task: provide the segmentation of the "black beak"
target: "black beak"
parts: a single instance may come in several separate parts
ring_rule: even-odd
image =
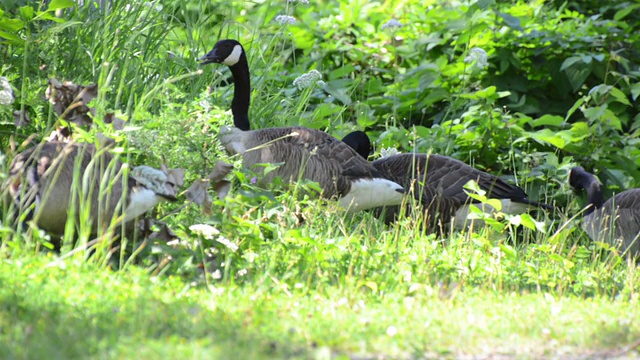
[[[222,61],[216,53],[216,49],[215,48],[202,57],[197,60],[201,61],[199,65],[203,65],[213,63],[219,63]]]

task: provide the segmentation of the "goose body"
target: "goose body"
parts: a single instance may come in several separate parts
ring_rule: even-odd
[[[515,214],[524,212],[532,207],[541,207],[550,208],[547,204],[542,204],[529,200],[527,194],[519,187],[506,183],[498,177],[476,169],[459,160],[435,154],[406,153],[394,155],[376,160],[371,163],[382,176],[403,186],[425,210],[426,223],[430,230],[434,230],[441,225],[445,231],[450,223],[457,229],[462,229],[471,224],[467,217],[471,203],[476,202],[465,192],[464,185],[473,179],[482,190],[486,191],[486,197],[500,200],[502,204],[502,213]],[[353,132],[342,140],[358,151],[361,156],[365,157],[369,154],[371,147],[368,136],[362,132]],[[385,221],[392,222],[400,211],[400,207],[389,207],[385,214]],[[473,204],[489,214],[496,210],[488,204]]]
[[[585,211],[582,223],[582,227],[592,240],[606,242],[617,247],[623,252],[628,252],[635,255],[640,254],[640,189],[636,188],[623,191],[603,203],[603,199],[600,185],[595,176],[581,167],[576,167],[571,170],[569,177],[570,185],[577,190],[586,190],[589,206]]]
[[[121,222],[127,223],[146,212],[163,200],[174,200],[165,172],[146,166],[139,166],[131,170],[128,179],[124,178],[122,171],[123,164],[106,151],[98,151],[93,145],[56,142],[48,142],[23,151],[15,157],[11,165],[9,177],[5,185],[18,210],[31,212],[28,218],[33,219],[39,227],[55,235],[63,235],[73,200],[75,198],[76,214],[87,210],[94,235],[101,224],[106,228],[114,218],[122,216]],[[34,205],[34,210],[27,210]]]
[[[243,167],[251,168],[258,164],[281,164],[275,170],[263,175],[260,181],[269,182],[278,176],[287,182],[294,182],[300,179],[307,179],[318,183],[322,190],[322,195],[328,198],[337,197],[341,206],[350,211],[356,211],[389,205],[398,205],[402,202],[404,190],[400,185],[382,177],[375,168],[350,147],[327,133],[318,130],[297,126],[251,130],[248,115],[250,100],[250,79],[247,59],[241,44],[234,40],[221,40],[201,59],[203,64],[212,63],[221,63],[230,67],[234,80],[234,96],[232,102],[232,110],[235,127],[222,127],[219,134],[219,140],[229,153],[243,155]]]

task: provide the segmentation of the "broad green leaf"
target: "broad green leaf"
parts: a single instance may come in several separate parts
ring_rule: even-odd
[[[16,32],[24,28],[25,24],[24,22],[19,19],[14,18],[12,19],[7,18],[3,18],[1,19],[0,20],[0,30],[4,30],[12,32]]]
[[[485,10],[487,9],[495,3],[495,0],[478,0],[477,4],[478,6],[481,10]]]
[[[2,38],[12,43],[17,44],[21,44],[25,41],[24,40],[12,33],[5,32],[0,30],[0,38]]]
[[[35,13],[34,9],[30,6],[23,6],[21,7],[20,8],[20,13],[23,19],[27,21],[29,21],[32,19],[33,19]]]
[[[578,99],[570,109],[569,109],[565,118],[565,121],[568,121],[569,117],[581,106],[583,105],[585,101],[585,97],[581,97],[583,98]]]
[[[563,62],[563,63],[560,68],[560,71],[562,71],[570,67],[574,64],[578,62],[578,61],[582,61],[582,58],[578,56],[573,56],[568,58]]]
[[[522,28],[520,19],[512,15],[506,13],[498,12],[498,14],[504,21],[509,27],[515,30],[523,31],[524,29]]]
[[[555,132],[550,129],[545,128],[535,132],[531,132],[530,135],[534,140],[544,143],[550,144],[562,150],[566,145],[566,141],[560,136]]]
[[[500,248],[507,258],[516,259],[517,257],[517,251],[511,246],[506,244],[502,244],[501,243]]]
[[[47,11],[53,11],[66,8],[72,7],[76,6],[73,0],[52,0],[49,5]]]
[[[593,107],[586,108],[582,110],[582,111],[585,116],[589,121],[593,122],[600,119],[604,114],[605,111],[607,107],[606,104],[605,105]]]
[[[631,92],[632,98],[635,102],[640,95],[640,83],[636,83],[632,85],[631,86],[630,88]]]
[[[561,116],[555,115],[551,115],[547,114],[539,118],[532,121],[531,120],[531,125],[534,126],[550,126],[559,127],[565,120]]]
[[[627,97],[620,89],[613,87],[611,87],[610,92],[611,96],[616,100],[621,103],[627,105],[631,105]]]
[[[592,69],[591,65],[583,64],[577,64],[566,69],[565,68],[565,72],[571,85],[574,92],[579,90],[582,86],[588,77],[591,73]]]
[[[324,90],[336,99],[341,102],[345,105],[349,106],[351,104],[351,100],[344,89],[338,88],[334,85],[334,81],[333,81],[326,83],[323,87]]]
[[[614,14],[614,20],[618,21],[621,20],[631,13],[634,10],[640,8],[640,4],[635,4],[633,5],[627,6],[618,11]]]

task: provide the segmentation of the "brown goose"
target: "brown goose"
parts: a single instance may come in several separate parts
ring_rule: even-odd
[[[570,185],[577,190],[586,190],[589,208],[585,209],[582,227],[593,241],[605,241],[617,247],[623,252],[628,252],[637,256],[640,252],[640,243],[638,239],[640,234],[640,189],[636,188],[623,191],[603,203],[603,198],[600,184],[594,175],[588,172],[583,167],[577,166],[570,171],[569,179]]]
[[[33,219],[40,228],[56,235],[64,234],[72,199],[76,199],[76,213],[82,212],[82,207],[89,206],[89,215],[92,225],[92,233],[96,233],[99,224],[109,225],[114,217],[122,216],[121,222],[127,223],[146,212],[163,200],[175,201],[173,184],[169,183],[165,172],[146,166],[139,166],[131,170],[128,178],[123,182],[122,163],[114,158],[109,152],[97,150],[94,145],[57,142],[48,142],[33,147],[22,152],[15,157],[11,164],[9,177],[4,185],[3,193],[7,189],[17,208],[23,212],[34,206],[27,219]],[[78,179],[73,178],[77,170],[79,174]]]
[[[467,219],[470,204],[476,202],[464,191],[464,185],[471,180],[476,181],[481,189],[485,191],[487,198],[501,199],[502,207],[501,211],[508,214],[516,214],[524,212],[531,207],[540,207],[550,209],[549,205],[539,203],[529,200],[526,193],[520,188],[509,184],[497,177],[474,168],[458,160],[449,157],[433,154],[406,153],[394,155],[376,160],[371,163],[385,178],[403,185],[407,192],[411,191],[416,201],[424,207],[429,230],[436,230],[439,225],[444,231],[448,230],[447,224],[452,222],[455,229],[462,229],[470,223]],[[358,131],[347,135],[342,141],[358,151],[361,156],[367,157],[371,148],[370,140],[365,133]],[[385,214],[385,221],[392,222],[400,211],[400,207],[389,207]],[[474,204],[489,213],[495,210],[487,204],[483,209],[479,204]]]
[[[261,182],[269,182],[278,176],[289,183],[300,179],[306,179],[317,182],[321,188],[325,197],[338,197],[340,206],[351,211],[355,211],[388,205],[397,205],[402,202],[404,190],[400,185],[381,177],[376,169],[347,145],[324,132],[299,126],[251,130],[248,114],[250,102],[250,77],[247,59],[242,45],[237,40],[222,40],[217,42],[213,49],[200,59],[202,64],[219,63],[229,66],[234,79],[234,94],[232,102],[232,111],[235,128],[224,127],[220,130],[219,139],[229,153],[243,155],[243,166],[250,168],[257,164],[268,163],[282,163],[277,169],[263,176]]]

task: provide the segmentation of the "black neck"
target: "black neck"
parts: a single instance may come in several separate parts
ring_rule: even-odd
[[[579,177],[578,182],[586,191],[589,204],[593,205],[585,211],[585,215],[591,214],[594,210],[598,209],[602,206],[603,202],[602,192],[600,186],[600,185],[595,177],[589,174],[582,174],[584,175]]]
[[[244,131],[250,130],[250,123],[248,113],[250,102],[251,89],[249,68],[247,59],[243,50],[238,63],[230,67],[233,78],[234,86],[234,94],[231,107],[234,120],[234,126]]]

